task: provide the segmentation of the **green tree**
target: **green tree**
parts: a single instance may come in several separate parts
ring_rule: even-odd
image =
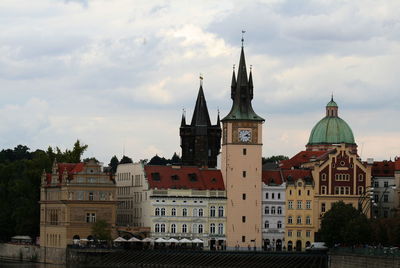
[[[91,230],[92,234],[95,238],[95,239],[109,241],[111,240],[111,226],[104,220],[98,220],[98,221],[92,224]]]
[[[119,162],[118,158],[116,158],[118,157],[114,155],[111,159],[109,164],[108,165],[109,169],[110,167],[110,171],[113,175],[114,174],[116,173]]]
[[[279,162],[283,160],[288,160],[289,158],[289,157],[282,155],[275,155],[277,156],[263,157],[262,158],[262,164],[269,163],[275,163]]]
[[[332,247],[336,243],[351,245],[362,243],[368,243],[371,238],[371,227],[369,221],[366,216],[350,204],[346,204],[342,201],[333,203],[331,209],[324,214],[321,223],[321,229],[319,230],[319,234],[322,240]]]
[[[133,160],[130,158],[124,155],[120,161],[119,165],[120,164],[133,163]]]

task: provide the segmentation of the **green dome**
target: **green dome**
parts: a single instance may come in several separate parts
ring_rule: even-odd
[[[338,107],[337,103],[333,100],[333,97],[330,102],[325,106],[328,107]]]
[[[340,143],[355,144],[353,133],[351,129],[347,123],[342,119],[336,116],[327,116],[319,121],[314,127],[311,132],[308,144],[310,145],[317,144],[338,144]],[[333,102],[337,106],[333,99],[327,106]]]

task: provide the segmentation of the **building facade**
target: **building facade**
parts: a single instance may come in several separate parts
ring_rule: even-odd
[[[395,162],[390,160],[388,161],[374,161],[372,168],[372,175],[373,197],[374,203],[372,207],[372,216],[375,218],[379,218],[383,217],[385,218],[395,216],[397,212],[398,207],[397,206],[396,198],[398,198],[396,194],[396,189],[398,186],[395,179]]]
[[[104,220],[111,226],[112,236],[116,235],[115,227],[116,215],[115,183],[113,176],[102,171],[102,166],[92,160],[86,163],[53,163],[52,172],[49,174],[44,173],[42,177],[40,207],[41,211],[40,220],[40,246],[47,247],[66,248],[68,244],[72,244],[74,239],[94,239],[91,232],[92,224],[100,220]]]
[[[224,249],[226,237],[226,199],[225,188],[220,170],[210,169],[204,169],[196,167],[174,166],[150,166],[148,165],[144,167],[149,187],[145,194],[148,198],[148,205],[149,215],[146,221],[151,230],[149,235],[154,238],[199,239],[203,241],[203,246],[207,249]]]

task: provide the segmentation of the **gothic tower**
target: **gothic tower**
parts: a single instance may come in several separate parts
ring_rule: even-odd
[[[211,123],[203,90],[202,84],[200,84],[199,90],[191,123],[190,126],[186,124],[185,114],[183,114],[180,128],[180,132],[182,153],[182,165],[186,165],[204,167],[215,168],[217,164],[217,155],[219,154],[221,146],[221,131],[219,115],[218,116],[216,125],[211,125]]]
[[[221,170],[226,188],[227,194],[227,249],[255,247],[259,249],[262,245],[261,211],[262,179],[262,125],[265,120],[256,114],[253,109],[251,102],[253,98],[253,89],[252,72],[251,70],[248,78],[246,67],[244,49],[242,44],[237,80],[233,69],[231,89],[231,97],[233,101],[232,107],[228,115],[221,120],[223,124],[223,134],[221,164]]]

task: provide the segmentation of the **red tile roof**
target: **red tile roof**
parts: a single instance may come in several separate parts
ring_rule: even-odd
[[[186,189],[209,190],[225,190],[224,184],[221,172],[220,170],[212,169],[204,169],[196,167],[182,166],[182,167],[147,165],[144,168],[145,172],[150,188],[155,189]],[[189,177],[192,176],[192,179]]]
[[[329,153],[326,151],[301,151],[291,158],[287,160],[284,160],[280,162],[280,168],[285,169],[298,168],[303,164],[309,162],[311,158],[317,158],[323,155]]]
[[[400,171],[400,157],[396,157],[395,160],[395,169],[396,171]]]
[[[282,184],[283,181],[281,176],[281,172],[278,170],[265,170],[263,171],[262,172],[262,181],[266,184],[274,183],[278,185]]]
[[[394,176],[395,166],[395,162],[391,161],[375,161],[372,167],[372,176],[381,177],[392,177]],[[400,165],[400,160],[399,163]]]
[[[285,181],[287,181],[289,176],[291,176],[291,177],[294,181],[298,179],[305,179],[303,178],[308,177],[312,178],[312,175],[311,170],[299,169],[294,169],[292,170],[282,170],[283,176]]]
[[[68,177],[70,177],[74,174],[78,173],[82,171],[84,166],[84,163],[57,163],[57,169],[59,176],[59,182],[62,182],[62,179],[64,171],[67,171]],[[51,183],[51,179],[52,175],[50,172],[50,174],[46,174],[47,184]]]

